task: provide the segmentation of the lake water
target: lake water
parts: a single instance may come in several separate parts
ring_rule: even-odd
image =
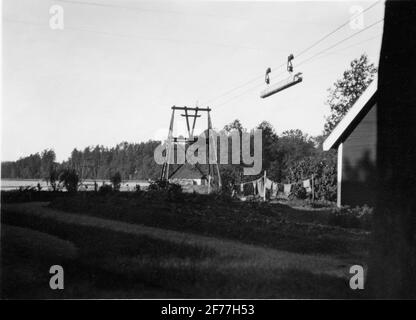
[[[49,190],[51,186],[47,184],[46,181],[37,179],[22,179],[18,180],[12,179],[1,179],[1,190],[15,190],[21,187],[37,187],[38,182],[43,190]],[[140,185],[141,188],[146,188],[149,184],[149,182],[145,180],[130,180],[126,181],[122,181],[120,191],[135,191],[136,184]],[[112,183],[108,180],[92,180],[88,179],[83,181],[83,186],[81,186],[81,190],[94,190],[94,181],[96,181],[98,185],[98,189],[103,183],[108,184]]]

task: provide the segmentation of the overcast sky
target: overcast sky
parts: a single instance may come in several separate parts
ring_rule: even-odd
[[[264,120],[269,121],[279,134],[285,130],[298,128],[311,135],[320,134],[330,109],[325,103],[327,90],[348,66],[351,60],[365,52],[377,66],[381,42],[382,22],[297,67],[297,64],[360,30],[347,25],[310,50],[298,57],[298,53],[352,17],[352,7],[359,5],[364,9],[375,2],[318,1],[298,2],[221,2],[97,0],[74,1],[24,0],[4,0],[3,5],[3,89],[2,122],[2,160],[13,160],[49,148],[55,149],[59,161],[67,159],[73,148],[83,148],[89,145],[113,146],[121,141],[136,142],[165,138],[170,119],[172,105],[212,107],[212,121],[216,129],[238,118],[246,128],[252,128]],[[264,100],[259,97],[266,68],[272,67],[271,79],[273,83],[287,76],[285,68],[274,68],[285,63],[290,52],[295,55],[294,72],[303,72],[304,82]],[[49,9],[54,3],[64,8],[64,30],[52,30],[49,25],[50,16]],[[364,14],[364,28],[383,18],[384,3],[379,3]],[[256,80],[228,94],[224,94],[252,79]],[[207,123],[201,118],[200,128]],[[182,132],[178,121],[177,134]]]

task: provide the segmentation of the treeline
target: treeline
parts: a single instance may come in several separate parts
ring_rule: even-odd
[[[47,179],[52,169],[59,171],[66,168],[74,169],[81,179],[108,179],[116,173],[120,173],[122,180],[141,179],[158,179],[161,172],[161,166],[154,161],[154,151],[161,141],[149,141],[140,143],[131,143],[123,142],[111,148],[101,146],[87,147],[83,150],[74,149],[67,161],[56,163],[56,156],[54,150],[48,150],[25,157],[13,162],[2,162],[2,178],[27,179]],[[299,130],[286,131],[278,135],[272,125],[265,121],[256,127],[263,130],[262,143],[262,167],[270,178],[279,181],[287,181],[291,176],[294,163],[305,158],[319,154],[319,139],[311,137]],[[224,127],[224,131],[230,133],[234,130],[241,131],[247,131],[238,119]],[[230,170],[242,172],[243,167],[239,165],[225,165],[220,169],[225,173]],[[245,179],[239,173],[239,179]]]
[[[257,128],[262,130],[262,172],[256,176],[243,176],[243,167],[240,165],[225,165],[221,166],[221,176],[223,184],[225,188],[236,188],[242,182],[250,181],[259,177],[266,171],[268,178],[274,181],[284,183],[295,183],[309,178],[314,175],[316,187],[316,197],[319,199],[333,201],[336,199],[336,153],[333,151],[325,152],[322,150],[323,136],[312,137],[304,133],[298,129],[286,131],[278,135],[272,125],[264,120]],[[232,130],[247,131],[237,119],[225,127],[225,131],[231,132]],[[300,190],[294,190],[296,196],[302,198],[305,194]]]
[[[154,161],[154,150],[160,144],[159,140],[139,143],[121,143],[112,148],[107,148],[102,146],[88,147],[83,150],[74,149],[68,160],[57,164],[54,150],[48,150],[25,157],[13,162],[2,162],[2,178],[23,179],[44,179],[50,182],[58,178],[60,173],[68,169],[75,173],[80,181],[87,179],[110,179],[116,175],[120,176],[122,180],[141,179],[148,179],[157,180],[161,173],[161,166]],[[336,181],[336,173],[335,156],[331,153],[322,152],[321,143],[323,137],[311,137],[299,130],[290,130],[278,135],[271,124],[265,121],[255,127],[262,130],[262,172],[257,176],[261,176],[265,169],[269,178],[275,181],[290,183],[309,178],[311,174],[315,174],[317,180],[321,185],[321,199],[334,200]],[[257,178],[257,177],[243,175],[243,164],[235,165],[220,165],[220,169],[224,188],[232,188],[245,181]],[[248,131],[238,119],[224,127],[224,131],[230,133],[236,130],[240,132]]]
[[[112,148],[107,148],[102,146],[88,147],[83,150],[74,149],[68,161],[61,163],[65,167],[69,167],[75,169],[79,173],[81,179],[108,179],[118,172],[121,176],[122,180],[141,179],[155,179],[159,178],[161,171],[161,166],[154,161],[154,149],[162,142],[150,140],[148,142],[134,143],[123,142]]]
[[[39,153],[32,154],[26,157],[21,158],[16,161],[9,161],[1,163],[1,178],[22,179],[39,179],[46,178],[50,173],[52,169],[57,167],[59,164],[56,163],[56,153],[52,150],[44,150],[43,152]]]
[[[157,165],[153,158],[153,154],[155,147],[161,143],[158,141],[150,141],[139,143],[131,143],[123,142],[112,148],[108,148],[101,146],[87,147],[83,150],[74,149],[71,154],[68,160],[57,164],[54,150],[46,150],[41,153],[36,153],[13,162],[2,162],[1,166],[2,170],[1,174],[2,178],[18,179],[48,179],[52,170],[59,172],[67,168],[74,169],[81,180],[86,179],[108,179],[118,172],[123,180],[134,179],[156,179],[160,176],[161,166]]]

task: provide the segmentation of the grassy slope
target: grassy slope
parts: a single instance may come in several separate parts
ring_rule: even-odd
[[[55,210],[41,208],[31,204],[6,207],[2,218],[9,223],[30,227],[59,237],[75,244],[79,251],[78,257],[67,262],[69,273],[69,287],[65,290],[67,297],[226,297],[282,297],[286,298],[301,297],[357,297],[347,287],[345,278],[341,277],[343,273],[347,272],[348,262],[331,257],[322,257],[314,255],[304,255],[245,245],[240,243],[157,229],[137,226],[111,221],[60,213]],[[2,259],[11,264],[19,262],[19,256],[13,251],[12,258]],[[11,296],[20,294],[12,284],[6,293]],[[50,295],[50,289],[36,293],[41,296]],[[36,257],[31,257],[37,262]]]
[[[170,242],[139,235],[111,232],[106,229],[67,224],[46,218],[36,219],[32,216],[22,216],[13,211],[13,219],[6,218],[8,224],[2,223],[2,298],[137,298],[156,297],[161,298],[178,294],[180,298],[185,295],[168,289],[161,290],[159,284],[150,282],[146,276],[123,272],[126,261],[138,257],[150,261],[158,254],[168,259],[176,258],[186,260],[197,260],[212,255],[211,251],[189,245],[177,245]],[[61,291],[54,291],[49,289],[49,267],[55,264],[62,265],[65,271],[65,289]],[[15,227],[13,224],[32,228]]]
[[[51,203],[51,207],[69,212],[78,212],[104,218],[193,233],[237,240],[245,243],[254,244],[299,253],[335,254],[354,259],[365,257],[368,246],[368,233],[361,231],[344,229],[323,224],[328,214],[325,210],[320,211],[298,210],[282,204],[245,203],[213,196],[189,195],[183,195],[182,201],[171,201],[160,195],[144,193],[140,195],[130,194],[115,194],[104,196],[90,193],[71,197],[57,199]]]

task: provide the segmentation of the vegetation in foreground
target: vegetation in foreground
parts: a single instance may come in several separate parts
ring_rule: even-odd
[[[159,191],[155,192],[122,193],[115,192],[104,195],[97,193],[83,193],[56,199],[51,202],[50,206],[55,209],[109,219],[150,226],[224,238],[298,253],[309,253],[332,254],[362,257],[366,253],[368,246],[368,234],[362,231],[346,229],[332,226],[324,221],[330,221],[329,211],[316,211],[295,209],[282,204],[271,204],[256,202],[241,202],[219,194],[204,195],[166,192]]]
[[[207,249],[185,244],[176,244],[158,239],[154,239],[144,236],[134,236],[101,229],[60,223],[51,219],[35,219],[15,213],[2,220],[2,298],[87,298],[160,297],[175,293],[173,289],[169,289],[171,283],[176,281],[179,276],[184,282],[187,276],[192,277],[185,269],[178,273],[173,263],[162,275],[163,262],[173,260],[192,263],[213,256],[213,252]],[[50,265],[61,264],[65,271],[65,278],[66,288],[62,292],[49,290],[49,272]],[[65,240],[76,247],[77,252],[75,257],[68,258],[66,252],[53,252],[59,239]],[[20,238],[31,239],[32,244],[24,243]],[[15,229],[8,225],[15,225],[19,226],[17,234]],[[38,230],[35,238],[32,230]],[[183,297],[185,293],[179,293],[179,297]],[[159,289],[162,284],[165,290]],[[125,270],[128,266],[132,270]],[[53,236],[57,239],[53,242]]]
[[[347,279],[333,275],[316,273],[305,270],[305,262],[298,262],[299,267],[287,268],[284,261],[259,263],[257,255],[249,257],[231,255],[220,255],[217,251],[199,244],[175,243],[145,236],[137,236],[95,227],[64,223],[48,218],[21,214],[16,211],[4,211],[2,215],[2,298],[237,298],[359,298],[362,294],[349,289]],[[49,275],[48,271],[50,266],[58,263],[64,267],[66,288],[62,291],[51,291],[48,286]],[[62,254],[62,250],[70,251],[71,245],[76,248],[75,253]],[[63,239],[68,244],[58,246]],[[60,247],[59,255],[54,253]],[[19,226],[18,230],[10,226]],[[51,241],[51,235],[57,240]]]
[[[287,205],[256,202],[241,202],[223,194],[200,195],[183,193],[175,184],[161,188],[150,187],[148,191],[118,192],[112,189],[95,192],[45,192],[33,190],[2,192],[2,203],[6,205],[2,210],[2,296],[6,298],[150,298],[328,298],[356,298],[362,295],[354,293],[348,288],[347,278],[329,273],[316,273],[315,257],[329,257],[319,265],[325,268],[331,265],[346,271],[349,265],[358,263],[365,265],[369,240],[366,232],[331,226],[331,207],[315,210],[311,208],[295,209]],[[213,239],[229,239],[241,243],[258,245],[257,249],[248,254],[224,252],[223,242],[219,241],[215,248],[205,247],[203,243],[180,243],[142,235],[138,236],[97,227],[66,223],[42,216],[27,215],[7,208],[7,204],[34,201],[50,201],[49,207],[67,212],[155,227],[162,232],[168,229],[209,236]],[[51,265],[59,263],[64,266],[68,285],[63,293],[51,292],[48,286],[49,273],[45,272]],[[282,250],[283,256],[272,258],[274,249]],[[78,252],[70,258],[63,259],[72,251],[71,246]],[[58,250],[60,240],[70,244]],[[261,259],[258,253],[270,249]],[[10,232],[10,226],[18,226],[18,232],[12,228]],[[291,267],[286,266],[290,259]]]

